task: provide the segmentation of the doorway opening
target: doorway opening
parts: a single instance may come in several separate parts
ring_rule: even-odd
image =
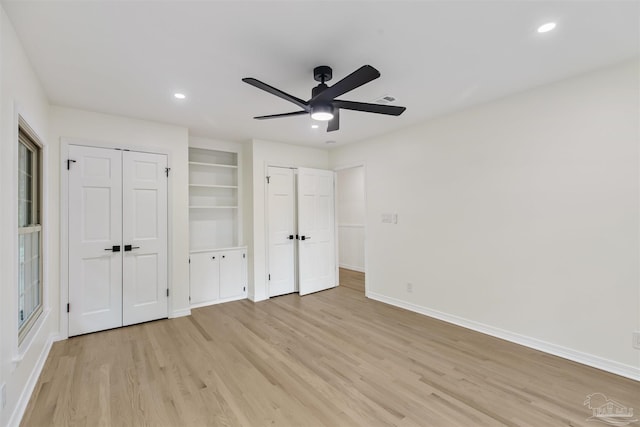
[[[366,293],[365,284],[365,210],[365,176],[364,165],[339,169],[336,173],[336,216],[338,235],[339,284],[362,293]]]

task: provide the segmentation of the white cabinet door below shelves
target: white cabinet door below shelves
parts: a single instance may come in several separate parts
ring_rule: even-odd
[[[220,282],[220,254],[213,252],[192,254],[190,261],[190,283],[191,303],[195,304],[218,300],[220,296],[219,294]]]
[[[236,250],[238,251],[226,251],[221,253],[220,276],[220,298],[223,299],[237,297],[241,296],[244,292],[243,275],[242,276],[243,266],[243,251]]]

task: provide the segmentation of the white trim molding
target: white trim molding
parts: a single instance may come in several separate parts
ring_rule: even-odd
[[[472,330],[524,346],[585,365],[635,380],[640,382],[640,368],[635,367],[600,357],[519,334],[442,312],[376,293],[367,291],[368,298],[401,308]]]
[[[342,263],[340,263],[339,266],[341,268],[359,272],[364,273],[365,273],[365,271],[364,267],[359,266],[355,266]]]
[[[60,337],[56,334],[52,332],[49,336],[27,381],[18,400],[13,412],[8,421],[7,427],[19,427],[21,421],[29,401],[35,389],[36,385],[44,366],[52,346],[53,342],[58,341]]]
[[[168,318],[174,318],[183,317],[191,315],[191,310],[189,309],[183,309],[181,310],[175,310],[170,313]]]

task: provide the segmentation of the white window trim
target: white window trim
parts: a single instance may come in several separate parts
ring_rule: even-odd
[[[12,286],[15,311],[13,318],[13,332],[10,336],[13,343],[9,348],[13,348],[12,370],[17,367],[29,351],[36,338],[40,336],[49,317],[51,310],[49,302],[49,252],[48,248],[49,238],[48,204],[49,187],[47,178],[49,171],[48,165],[49,149],[48,144],[28,123],[19,106],[14,103],[14,119],[13,140],[16,144],[11,144],[10,168],[12,172],[11,196],[12,200],[17,200],[18,195],[17,190],[18,160],[17,145],[19,134],[19,128],[23,128],[38,144],[40,148],[41,174],[41,215],[40,224],[41,230],[42,264],[41,269],[42,279],[41,312],[20,341],[17,316],[18,302],[17,288],[18,272],[17,268],[18,262],[18,257],[16,249],[18,245],[18,234],[14,231],[19,229],[18,224],[18,212],[16,208],[11,217],[13,231],[11,240],[13,249],[13,255],[10,260],[13,264]]]

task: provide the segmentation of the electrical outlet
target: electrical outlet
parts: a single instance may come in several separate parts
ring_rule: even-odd
[[[6,405],[6,385],[4,382],[1,386],[0,384],[0,409],[4,409]]]
[[[406,290],[408,293],[412,293],[413,291],[413,284],[409,282],[407,282],[406,285]]]
[[[637,332],[633,332],[633,347],[637,349],[640,349],[640,331],[635,331]]]

